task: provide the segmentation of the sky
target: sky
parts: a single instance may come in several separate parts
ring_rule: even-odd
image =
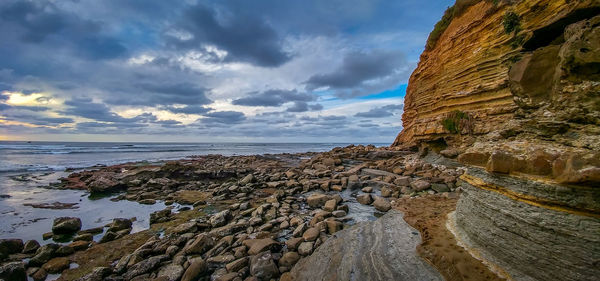
[[[391,143],[402,128],[401,118],[407,81],[417,63],[429,33],[453,0],[263,0],[175,1],[153,0],[1,0],[0,5],[0,140],[199,142],[361,142]]]

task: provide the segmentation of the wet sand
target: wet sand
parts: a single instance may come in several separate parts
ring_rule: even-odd
[[[458,199],[458,194],[453,194],[448,198],[438,194],[420,197],[410,198],[409,199],[403,198],[397,200],[394,208],[401,211],[405,214],[404,218],[408,224],[420,231],[423,240],[421,244],[417,246],[417,251],[419,255],[435,267],[443,276],[448,281],[504,280],[491,271],[480,261],[471,256],[465,249],[457,245],[457,242],[453,235],[446,227],[447,214],[455,210]]]

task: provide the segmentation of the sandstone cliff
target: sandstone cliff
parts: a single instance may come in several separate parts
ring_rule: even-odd
[[[456,234],[471,251],[491,265],[502,268],[508,279],[525,280],[592,280],[600,275],[598,264],[600,255],[600,1],[534,0],[476,1],[460,0],[454,9],[449,9],[430,37],[427,47],[410,79],[405,100],[404,128],[392,146],[401,148],[418,147],[422,152],[434,151],[456,159],[469,168],[461,180],[464,191],[451,222]]]

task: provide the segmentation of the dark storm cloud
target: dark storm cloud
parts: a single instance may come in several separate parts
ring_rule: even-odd
[[[312,76],[305,82],[308,88],[313,89],[324,87],[328,87],[334,89],[346,89],[360,86],[366,81],[385,77],[391,75],[399,68],[405,66],[405,60],[404,55],[398,51],[374,50],[368,53],[360,52],[353,52],[346,55],[339,69],[327,74],[320,74]]]
[[[403,104],[398,104],[394,105],[388,105],[374,108],[366,112],[362,112],[355,114],[355,117],[368,118],[380,118],[393,116],[396,112],[401,111],[403,108]]]
[[[204,114],[204,118],[200,119],[200,122],[208,124],[220,123],[221,124],[234,124],[242,122],[246,119],[245,115],[241,112],[233,111],[215,111],[217,112],[212,112]]]
[[[47,48],[51,46],[62,49],[70,48],[73,54],[94,60],[99,59],[109,59],[123,56],[127,51],[126,47],[116,38],[102,33],[102,22],[81,19],[78,15],[60,10],[53,1],[14,1],[8,0],[0,4],[0,36],[6,42],[11,42],[15,38],[25,43],[32,44],[40,44],[44,43]]]
[[[105,98],[105,102],[112,105],[132,105],[155,106],[167,106],[177,104],[183,104],[188,105],[190,110],[201,110],[200,105],[212,104],[212,100],[206,97],[207,89],[195,85],[187,82],[175,83],[153,83],[140,83],[135,85],[131,88],[125,87],[125,91],[131,92],[120,95],[110,95]],[[173,107],[169,107],[167,110],[172,111]],[[137,94],[130,94],[132,92]]]
[[[273,107],[280,106],[288,102],[307,102],[316,100],[316,96],[308,93],[302,93],[295,90],[270,90],[262,92],[256,92],[248,93],[246,97],[235,100],[231,103],[235,105],[250,106],[258,106]]]
[[[290,112],[300,112],[315,111],[322,110],[323,106],[320,104],[307,104],[306,102],[300,101],[296,101],[298,102],[294,102],[294,104],[285,111]]]
[[[93,102],[91,98],[76,98],[66,101],[65,104],[70,107],[61,113],[68,115],[72,115],[86,118],[99,121],[110,122],[127,122],[128,120],[111,111],[109,107],[102,103]]]
[[[224,13],[218,15],[216,10],[203,4],[199,4],[186,9],[183,16],[183,22],[173,27],[191,33],[194,37],[188,40],[171,39],[174,45],[182,49],[194,49],[206,44],[214,45],[228,52],[226,60],[231,61],[244,61],[261,66],[270,67],[280,66],[292,58],[282,48],[282,40],[273,28],[263,19],[255,15],[241,13],[228,15]]]

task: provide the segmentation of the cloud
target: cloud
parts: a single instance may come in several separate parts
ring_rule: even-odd
[[[366,112],[362,112],[355,114],[355,117],[368,118],[379,118],[390,117],[394,115],[398,112],[402,110],[404,106],[403,104],[394,104],[392,105],[388,105],[380,107],[373,108],[370,110]]]
[[[391,51],[387,50],[372,50],[368,52],[351,52],[346,54],[339,68],[330,73],[324,74],[317,74],[310,77],[305,83],[309,90],[313,90],[321,88],[326,88],[336,90],[361,89],[372,89],[381,84],[385,84],[387,78],[394,77],[395,83],[399,82],[397,75],[406,72],[407,63],[404,55],[402,51],[396,50]],[[372,94],[373,92],[366,91],[358,94],[354,93],[349,95],[351,97],[362,95]],[[348,96],[348,93],[342,91],[343,94],[337,95],[341,97]]]
[[[67,12],[61,9],[53,2],[44,0],[36,1],[17,1],[5,0],[0,6],[0,38],[7,42],[13,38],[29,44],[39,44],[43,43],[62,49],[66,47],[70,48],[72,53],[90,59],[110,59],[120,57],[127,53],[127,48],[116,38],[103,33],[103,24],[92,20],[83,19],[75,14]]]
[[[229,11],[233,14],[219,13],[214,9],[200,3],[185,10],[182,21],[173,27],[173,30],[181,30],[180,36],[169,36],[170,41],[179,49],[194,49],[206,45],[213,45],[227,52],[225,61],[242,61],[265,67],[277,67],[290,60],[291,56],[283,50],[282,40],[271,26],[263,19],[254,15]]]
[[[262,92],[258,93],[258,92],[249,93],[247,97],[242,98],[231,101],[233,105],[251,106],[262,106],[271,107],[280,106],[286,103],[291,102],[305,102],[312,101],[316,100],[316,96],[308,93],[301,93],[294,90],[270,90]]]
[[[200,123],[211,124],[217,123],[224,124],[234,124],[242,122],[246,119],[245,115],[241,112],[233,111],[217,111],[204,114],[204,118],[200,119]]]
[[[193,105],[187,105],[189,106],[181,107],[174,107],[172,106],[168,107],[163,108],[173,113],[192,114],[203,114],[213,110],[212,108],[203,106]]]
[[[322,110],[323,106],[320,104],[312,104],[310,105],[305,102],[301,101],[296,101],[291,107],[287,108],[286,112],[300,112],[315,111]]]

